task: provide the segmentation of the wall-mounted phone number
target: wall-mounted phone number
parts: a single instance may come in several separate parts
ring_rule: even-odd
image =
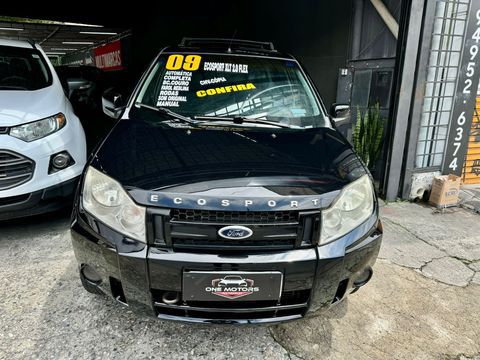
[[[480,36],[480,10],[478,10],[476,14],[476,21],[477,28],[472,36],[472,39],[475,40],[475,44],[470,47],[469,52],[470,57],[467,66],[465,75],[467,77],[464,83],[463,94],[467,95],[471,95],[471,89],[473,82],[472,78],[475,73],[475,69],[478,59]],[[455,172],[458,166],[458,158],[457,154],[462,144],[463,137],[465,136],[464,126],[466,122],[466,111],[463,111],[456,120],[455,126],[456,126],[455,130],[456,136],[455,135],[453,146],[454,144],[453,158],[448,167]]]

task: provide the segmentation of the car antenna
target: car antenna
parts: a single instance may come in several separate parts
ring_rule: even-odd
[[[237,29],[235,29],[230,41],[227,52],[230,53],[232,52],[231,47],[233,41],[236,35],[237,31]]]

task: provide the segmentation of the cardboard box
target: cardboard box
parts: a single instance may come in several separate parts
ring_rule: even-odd
[[[429,203],[437,207],[444,207],[453,206],[457,205],[459,198],[459,194],[461,182],[461,178],[455,175],[449,174],[451,175],[436,176],[433,180],[432,186],[429,199]]]

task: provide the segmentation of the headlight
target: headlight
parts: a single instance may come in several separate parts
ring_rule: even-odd
[[[85,210],[107,225],[121,233],[129,237],[140,241],[145,242],[145,207],[139,206],[134,202],[120,184],[108,176],[89,166],[84,181],[82,202]]]
[[[374,197],[373,186],[368,175],[364,175],[344,188],[339,196],[330,207],[322,212],[321,235],[319,244],[322,245],[339,238],[351,231],[368,219],[372,214],[374,210]]]
[[[27,142],[30,142],[42,138],[55,132],[59,130],[65,126],[66,122],[65,116],[61,112],[59,114],[40,120],[24,124],[17,126],[11,128],[9,134],[12,136]]]

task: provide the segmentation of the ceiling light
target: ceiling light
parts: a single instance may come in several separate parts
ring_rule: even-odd
[[[20,28],[4,27],[0,27],[0,31],[22,31],[25,29]]]
[[[52,48],[49,50],[60,51],[58,50],[63,51],[75,51],[79,49],[77,48]]]
[[[57,22],[64,25],[73,26],[78,26],[91,27],[100,28],[104,27],[103,25],[87,24],[80,23],[68,22]]]
[[[65,41],[63,42],[62,43],[62,44],[69,45],[73,45],[77,44],[84,45],[93,45],[94,43],[95,42],[83,41]]]
[[[63,52],[46,52],[47,55],[64,55],[67,53]]]
[[[86,34],[99,35],[116,35],[119,33],[113,32],[104,32],[88,31],[81,31],[78,33],[82,34]]]

